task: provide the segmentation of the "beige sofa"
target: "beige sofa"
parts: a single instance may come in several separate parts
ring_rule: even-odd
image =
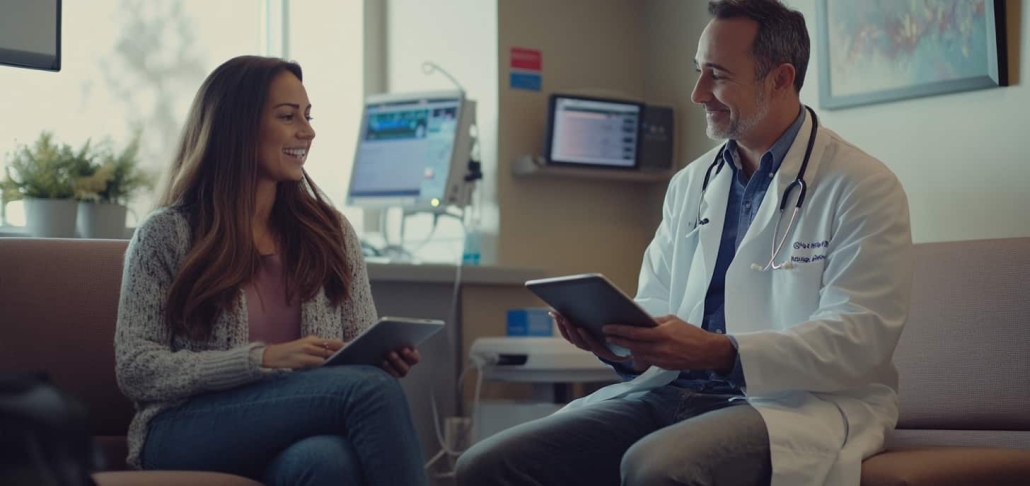
[[[1030,485],[1030,238],[916,244],[912,304],[908,322],[893,358],[900,373],[900,418],[896,429],[886,440],[890,452],[867,459],[863,467],[863,486]]]
[[[134,412],[132,404],[120,392],[115,381],[113,340],[124,253],[128,241],[0,238],[0,370],[7,372],[46,372],[54,382],[84,402],[88,409],[96,444],[101,451],[107,471],[93,475],[99,485],[198,485],[251,486],[261,484],[242,477],[206,472],[151,472],[127,471],[125,434]]]
[[[1030,298],[1030,238],[918,245],[912,313],[895,358],[901,374],[901,420],[888,442],[889,450],[866,461],[863,470],[863,486],[967,485],[1030,484]],[[113,336],[125,241],[83,240],[45,240],[0,238],[0,369],[6,371],[46,371],[56,383],[82,399],[90,410],[93,429],[110,471],[125,469],[125,434],[133,409],[119,391],[114,378]],[[122,473],[97,474],[100,484],[256,484],[241,477],[203,473]]]

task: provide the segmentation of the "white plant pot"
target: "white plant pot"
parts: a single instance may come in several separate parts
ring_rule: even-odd
[[[26,215],[26,226],[30,235],[34,237],[59,238],[71,238],[75,237],[76,221],[76,201],[71,199],[49,199],[23,198]]]
[[[78,202],[78,209],[77,224],[79,236],[83,238],[98,239],[123,239],[125,235],[126,225],[127,207],[123,205],[108,203]]]

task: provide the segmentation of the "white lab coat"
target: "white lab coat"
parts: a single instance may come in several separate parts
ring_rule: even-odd
[[[812,117],[808,116],[768,189],[758,212],[727,271],[725,302],[726,332],[736,337],[746,383],[746,398],[762,415],[769,433],[773,473],[772,486],[859,485],[861,461],[882,449],[885,435],[897,422],[897,373],[891,360],[907,316],[911,283],[911,239],[907,198],[897,178],[882,163],[820,126],[805,178],[808,184],[808,196],[776,263],[797,258],[794,269],[757,272],[750,268],[755,262],[764,267],[770,258],[773,231],[782,194],[798,173],[810,133]],[[644,256],[636,301],[653,316],[674,314],[694,325],[701,325],[705,296],[716,264],[732,173],[727,167],[711,180],[701,211],[712,222],[694,228],[703,176],[719,149],[714,149],[678,173],[671,182],[664,205],[662,222]],[[635,393],[671,382],[678,372],[652,368],[633,381],[612,385],[567,406],[572,409],[603,399]],[[794,189],[779,230],[784,231],[797,196]]]

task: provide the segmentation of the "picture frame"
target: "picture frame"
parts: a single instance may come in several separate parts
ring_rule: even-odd
[[[820,106],[826,109],[837,109],[1009,85],[1005,23],[1005,0],[817,0]]]

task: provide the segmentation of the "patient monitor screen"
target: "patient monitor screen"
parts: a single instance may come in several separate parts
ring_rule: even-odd
[[[635,167],[637,158],[638,137],[642,106],[637,104],[568,97],[557,97],[552,100],[548,155],[551,162],[619,167]]]
[[[352,205],[379,205],[402,206],[423,204],[427,201],[444,198],[455,141],[461,100],[457,98],[428,98],[386,102],[366,105],[348,199]]]

